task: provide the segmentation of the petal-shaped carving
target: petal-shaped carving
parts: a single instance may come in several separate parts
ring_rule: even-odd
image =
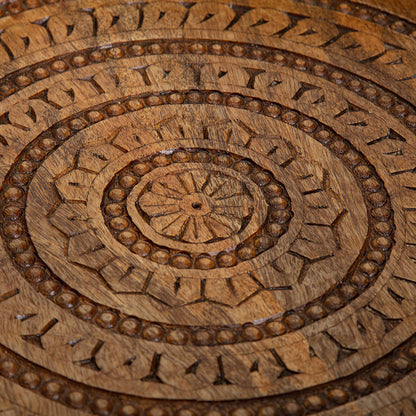
[[[81,203],[73,202],[75,203],[63,203],[50,215],[49,220],[50,223],[62,232],[69,237],[70,236],[82,233],[88,230],[87,219],[88,221],[88,216],[87,209],[85,204]]]
[[[104,247],[100,240],[95,235],[92,230],[88,232],[71,237],[68,246],[68,257],[72,262],[87,266],[96,270],[100,269],[110,261],[114,257],[110,251]]]
[[[289,253],[285,253],[276,259],[268,265],[256,271],[255,274],[256,279],[260,281],[266,288],[271,289],[286,286],[290,286],[296,283],[304,262],[305,261],[295,255]]]
[[[143,145],[156,142],[160,140],[155,133],[148,130],[143,126],[137,123],[134,128],[132,127],[123,127],[119,129],[114,133],[114,137],[112,141],[112,144],[124,150],[129,151],[142,146]]]
[[[199,279],[191,278],[184,278],[155,272],[151,277],[146,290],[146,292],[163,302],[171,306],[179,306],[198,300],[201,296],[201,283]]]
[[[240,18],[237,23],[231,26],[230,30],[239,32],[252,33],[264,35],[273,35],[290,26],[291,22],[289,16],[284,12],[271,8],[260,8],[251,9]]]
[[[116,259],[101,269],[100,274],[116,293],[122,292],[127,293],[140,293],[149,274],[148,271],[132,267],[127,263],[120,259]]]
[[[333,231],[330,227],[311,225],[307,225],[302,228],[300,237],[295,241],[291,248],[292,251],[310,260],[314,260],[320,258],[333,255],[337,249],[337,245],[335,240]]]
[[[189,219],[189,217],[180,212],[178,213],[172,213],[157,217],[153,217],[150,222],[151,226],[157,231],[162,234],[167,235],[173,237],[178,237],[182,234],[184,225]]]
[[[259,285],[247,274],[243,274],[227,278],[206,279],[205,294],[206,299],[230,306],[236,306],[242,302],[260,289]]]
[[[304,223],[324,224],[331,225],[338,216],[343,209],[341,202],[336,199],[332,198],[330,194],[322,190],[311,194],[305,195],[304,199],[305,203],[305,216]]]
[[[212,207],[214,213],[237,219],[241,224],[241,220],[249,214],[252,206],[251,200],[248,196],[244,195],[240,195],[238,196],[233,196],[228,198],[215,201],[215,205]]]
[[[321,165],[315,163],[311,163],[303,159],[296,159],[286,167],[285,171],[289,174],[293,176],[298,179],[298,183],[303,192],[307,193],[324,188],[324,171]]]
[[[151,216],[157,216],[175,213],[180,210],[179,205],[179,201],[176,199],[162,195],[156,195],[152,192],[147,192],[141,196],[139,201],[140,207],[144,212]]]
[[[198,173],[195,172],[182,172],[176,175],[176,179],[179,180],[180,183],[183,189],[185,189],[186,193],[193,193],[198,191],[197,188],[196,184],[194,180],[194,175]]]
[[[182,238],[185,241],[197,243],[198,242],[205,242],[210,240],[214,238],[215,236],[211,229],[206,225],[202,218],[198,218],[194,216],[190,216],[189,220],[186,224],[184,232]]]
[[[216,63],[210,64],[204,66],[201,71],[201,83],[212,83],[230,85],[236,85],[242,87],[246,87],[249,81],[250,77],[247,71],[240,66],[227,63]]]
[[[203,218],[203,220],[206,225],[210,230],[212,234],[214,234],[216,238],[226,238],[235,232],[239,230],[241,222],[239,221],[235,221],[232,226],[228,225],[226,222],[222,221],[223,216],[217,215],[215,217],[212,215],[208,215]]]
[[[95,177],[94,174],[83,171],[84,170],[75,169],[59,178],[56,181],[56,185],[57,189],[63,200],[68,201],[86,201],[90,186]]]
[[[302,19],[295,26],[283,35],[283,38],[299,42],[313,46],[319,46],[324,44],[337,36],[339,32],[335,24],[327,21],[315,19]]]
[[[269,158],[279,165],[284,164],[294,157],[296,153],[294,149],[288,146],[287,142],[281,138],[272,138],[269,136],[265,136],[261,137],[256,137],[251,139],[249,148],[262,154],[267,154]]]
[[[179,199],[183,197],[187,193],[185,189],[184,189],[182,185],[174,175],[171,175],[153,183],[151,191],[155,194]]]
[[[109,144],[104,144],[102,145],[94,146],[81,149],[78,159],[78,167],[90,171],[97,173],[101,171],[105,166],[113,160],[120,156],[123,152],[113,146]]]

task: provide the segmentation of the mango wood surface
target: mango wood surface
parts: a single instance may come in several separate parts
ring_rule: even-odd
[[[161,416],[416,416],[416,5],[414,1],[372,0],[216,0],[212,1],[21,0],[0,3],[0,410],[2,416],[64,415]]]

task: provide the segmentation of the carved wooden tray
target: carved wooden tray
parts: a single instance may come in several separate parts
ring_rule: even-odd
[[[21,0],[0,3],[0,414],[6,416],[58,415],[167,416],[269,416],[334,415],[416,416],[416,7],[413,1],[261,0],[206,1]]]

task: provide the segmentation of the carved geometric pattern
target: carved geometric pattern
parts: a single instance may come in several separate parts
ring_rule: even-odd
[[[416,157],[415,62],[413,54],[416,25],[413,5],[386,1],[291,0],[278,5],[265,2],[180,1],[119,2],[19,0],[0,4],[0,313],[0,413],[7,415],[63,414],[174,416],[371,415],[416,415],[416,349],[414,312],[416,307]]]
[[[293,213],[290,209],[290,200],[283,184],[277,182],[272,173],[264,171],[250,161],[235,157],[229,154],[214,153],[203,149],[193,150],[182,149],[170,154],[153,155],[152,159],[135,161],[116,176],[106,190],[103,211],[109,227],[116,238],[132,250],[157,262],[169,263],[178,268],[195,268],[232,267],[239,261],[246,260],[274,246],[276,241],[285,233]],[[158,234],[173,240],[172,247],[177,248],[179,242],[194,243],[191,255],[181,252],[171,255],[170,261],[157,255],[157,250],[145,254],[144,248],[153,245],[151,239],[142,239],[140,234],[145,232],[140,225],[132,226],[126,214],[130,191],[134,192],[133,202],[141,217]],[[198,243],[206,243],[202,246],[215,253],[217,244],[209,244],[222,241],[231,237],[231,243],[217,255],[217,262],[210,263],[207,255],[202,252],[198,254]],[[248,226],[251,232],[250,241],[239,238],[240,244],[236,246],[234,236],[243,232]],[[260,214],[263,229],[250,227],[254,211],[257,220]],[[160,173],[147,181],[145,176],[158,166]],[[123,240],[123,235],[129,232],[133,235],[134,243]],[[174,167],[172,171],[167,171],[169,165]],[[231,259],[227,262],[224,258],[225,254]],[[169,241],[165,241],[164,245],[169,245]],[[116,216],[116,211],[123,213]],[[244,179],[249,175],[250,181]],[[237,176],[233,177],[235,171]]]
[[[329,263],[341,247],[337,229],[349,212],[337,200],[333,190],[326,191],[325,172],[320,168],[313,174],[317,167],[305,161],[299,163],[288,155],[281,164],[287,174],[291,173],[300,180],[299,185],[304,198],[303,209],[305,217],[303,227],[289,247],[286,255],[272,259],[268,266],[259,268],[248,274],[234,271],[236,259],[250,261],[257,253],[271,247],[262,235],[255,237],[253,246],[237,245],[237,257],[228,252],[221,251],[216,253],[216,262],[220,267],[231,268],[218,283],[214,293],[219,291],[223,296],[211,295],[213,281],[203,279],[185,281],[183,276],[164,276],[140,263],[135,264],[123,259],[121,266],[117,266],[119,277],[108,273],[119,262],[114,254],[97,235],[94,228],[77,234],[79,219],[71,215],[71,221],[76,227],[69,237],[66,244],[69,261],[98,271],[100,276],[117,292],[136,293],[149,296],[168,305],[213,301],[220,304],[242,305],[243,301],[266,290],[292,290],[292,283],[303,284],[308,271],[312,277],[322,261],[330,267]],[[353,275],[352,268],[344,278],[351,282],[354,295],[341,295],[347,302],[356,297],[356,292],[365,290],[381,271],[387,255],[392,246],[391,240],[374,228],[367,243],[368,255],[362,258],[361,263],[353,266],[360,273]],[[166,259],[167,250],[147,251],[148,242],[135,245],[139,231],[121,230],[116,239],[130,247],[142,257],[149,257],[152,262],[163,264],[169,263],[175,268],[183,269],[191,267],[189,255],[180,251],[172,256],[172,260]],[[368,203],[372,208],[371,227],[375,227],[380,218],[389,236],[393,230],[392,218],[382,181],[370,179],[371,192],[367,193]],[[278,224],[277,237],[283,232],[281,228],[291,217],[288,200],[279,196],[270,212],[271,224]],[[358,180],[365,182],[372,175],[372,171],[355,151],[352,162],[348,160]],[[81,192],[71,191],[71,199],[60,198],[64,204],[79,204],[81,198],[86,203],[88,193],[83,182],[68,182],[68,186]],[[112,210],[128,211],[119,204],[127,198],[127,193],[121,188],[113,190],[109,187],[106,192],[115,194],[114,198],[106,197]],[[216,266],[210,255],[198,253],[193,263],[196,269],[209,270]],[[267,199],[272,200],[266,190],[273,189],[270,174],[260,172],[252,177],[264,187]],[[338,155],[338,148],[333,145],[332,139],[328,141],[326,135],[318,131],[317,140],[322,141],[321,136],[328,147]],[[242,279],[252,283],[236,297],[235,288]],[[315,315],[309,317],[306,311],[310,305],[304,305],[301,322],[316,321]],[[59,184],[79,170],[78,163],[76,168],[58,178]],[[30,264],[26,265],[39,273],[40,264],[30,258]],[[57,223],[56,215],[55,206],[48,214],[53,224]],[[321,305],[317,317],[328,315],[327,306]],[[163,163],[165,169],[171,161],[165,154]],[[380,258],[374,249],[379,246],[384,253]],[[272,276],[287,276],[278,283]],[[56,278],[52,276],[51,285],[57,285]],[[347,144],[334,139],[337,146]],[[137,211],[136,197],[134,197],[134,211]],[[318,220],[317,211],[322,212],[323,216]],[[327,298],[334,292],[333,288],[326,294]],[[341,148],[341,155],[347,152],[347,148]],[[87,123],[82,121],[81,127],[87,127]],[[99,148],[93,154],[100,155]],[[137,163],[128,168],[133,170]],[[306,213],[311,206],[312,213]],[[233,296],[227,293],[230,288]],[[114,133],[109,136],[114,140]],[[171,295],[167,290],[170,285]],[[140,276],[138,282],[135,276]],[[163,292],[158,288],[163,286]],[[290,316],[293,311],[288,310]],[[138,181],[132,176],[134,182]]]

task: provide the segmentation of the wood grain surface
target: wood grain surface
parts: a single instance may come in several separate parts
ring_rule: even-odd
[[[60,415],[163,416],[416,416],[416,6],[415,1],[371,0],[216,0],[212,1],[21,0],[0,3],[0,416]]]

